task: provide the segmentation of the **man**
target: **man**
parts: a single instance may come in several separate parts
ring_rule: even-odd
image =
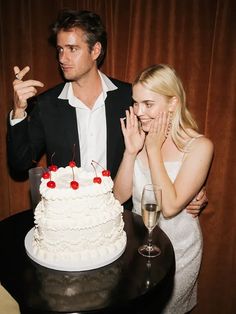
[[[102,74],[98,69],[105,55],[106,47],[106,32],[98,15],[86,11],[78,12],[70,12],[66,11],[60,16],[53,29],[56,36],[59,64],[65,78],[68,82],[61,84],[39,96],[35,107],[30,116],[30,121],[24,120],[13,127],[9,135],[9,160],[10,166],[17,169],[26,170],[31,167],[41,158],[42,154],[46,151],[48,165],[52,162],[59,166],[66,166],[74,156],[77,164],[91,170],[90,164],[92,159],[111,171],[113,178],[120,163],[123,151],[123,142],[119,124],[119,120],[132,102],[131,97],[131,88],[130,84],[111,79]],[[24,117],[28,99],[36,94],[36,87],[44,86],[41,82],[32,80],[22,81],[25,74],[29,71],[29,66],[20,71],[18,67],[14,67],[18,80],[14,80],[15,102],[12,117],[13,121]],[[50,160],[53,155],[53,161]]]
[[[28,105],[27,100],[36,95],[38,87],[43,87],[43,83],[35,80],[22,81],[27,72],[31,69],[27,66],[21,70],[16,66],[14,70],[16,77],[13,83],[14,91],[14,107],[10,115],[10,124],[8,130],[8,159],[10,168],[19,171],[26,171],[37,163],[42,156],[46,152],[48,166],[53,163],[60,167],[68,165],[69,161],[73,159],[78,166],[91,170],[91,160],[95,160],[98,164],[110,170],[112,178],[114,178],[122,158],[124,149],[123,137],[120,127],[120,119],[132,103],[132,94],[131,85],[108,77],[98,70],[103,61],[106,53],[107,37],[105,29],[100,18],[97,14],[87,11],[63,11],[54,25],[53,29],[58,55],[58,61],[66,82],[59,85],[47,91],[36,98],[34,107],[28,118],[26,112]],[[198,214],[200,206],[207,201],[204,192],[197,196],[202,201],[191,204],[192,214]]]

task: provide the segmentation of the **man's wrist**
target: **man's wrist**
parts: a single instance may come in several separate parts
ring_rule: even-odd
[[[10,113],[9,118],[10,125],[13,126],[24,120],[27,116],[26,110],[24,113],[24,116],[19,118],[15,117],[13,120],[13,109]]]
[[[23,119],[26,115],[26,113],[24,109],[18,109],[14,110],[13,108],[12,113],[11,119]]]

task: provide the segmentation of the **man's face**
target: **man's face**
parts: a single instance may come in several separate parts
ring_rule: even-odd
[[[61,30],[57,35],[57,46],[59,63],[62,70],[64,74],[65,79],[72,81],[76,81],[81,79],[95,67],[97,67],[96,62],[97,57],[100,53],[100,43],[95,44],[91,52],[86,41],[86,37],[84,33],[80,28],[74,28],[67,31]]]

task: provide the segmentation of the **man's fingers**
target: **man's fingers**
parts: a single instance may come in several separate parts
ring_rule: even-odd
[[[193,205],[198,206],[201,208],[205,207],[207,205],[208,201],[208,199],[204,197],[204,199],[202,198],[199,200],[194,201],[196,202],[191,202]]]
[[[22,89],[22,88],[35,87],[42,87],[45,85],[41,82],[36,80],[29,80],[20,82],[21,84],[19,85],[18,83],[15,87],[15,90]]]
[[[14,68],[14,73],[15,75],[19,73],[20,71],[19,67],[18,66],[14,66],[13,70]]]
[[[196,196],[196,200],[199,200],[203,198],[205,201],[206,197],[206,189],[207,188],[203,187]]]
[[[188,214],[190,214],[194,217],[196,217],[200,215],[201,211],[200,209],[188,209],[186,210]]]
[[[193,202],[193,201],[185,208],[190,209],[201,209],[207,205],[207,202],[202,202],[204,203],[200,202]]]
[[[200,210],[200,206],[198,205],[199,206],[189,204],[186,208],[186,209],[188,212],[191,211],[199,211]]]
[[[16,77],[17,78],[15,79],[22,80],[25,75],[30,71],[30,67],[28,66],[24,67],[21,71],[20,68],[18,66],[14,66],[14,73]]]

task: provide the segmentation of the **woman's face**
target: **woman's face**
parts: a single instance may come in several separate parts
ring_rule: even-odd
[[[134,112],[140,120],[143,131],[148,132],[150,128],[151,121],[156,118],[159,114],[161,112],[167,112],[170,106],[170,100],[168,97],[155,92],[151,91],[141,84],[139,83],[133,86],[133,98],[134,102],[133,109],[134,107]]]

